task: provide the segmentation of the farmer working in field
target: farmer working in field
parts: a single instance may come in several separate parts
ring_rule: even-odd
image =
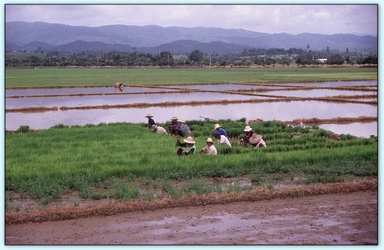
[[[195,142],[191,136],[190,138],[190,136],[183,140],[184,142],[185,143],[181,143],[179,139],[180,139],[180,135],[179,137],[178,135],[176,145],[180,147],[177,151],[177,155],[184,155],[195,154],[196,149],[195,144]],[[181,147],[186,147],[186,149],[184,151]]]
[[[246,148],[249,143],[249,140],[252,136],[254,132],[253,133],[253,129],[249,126],[246,126],[244,130],[244,134],[242,140],[241,138],[241,142]]]
[[[155,122],[153,118],[152,119],[153,115],[149,114],[148,113],[145,117],[149,118],[148,119],[148,124],[147,122],[146,127],[151,128],[154,124],[155,126]]]
[[[228,138],[223,135],[222,136],[219,132],[215,132],[213,135],[218,141],[219,144],[224,144],[229,146],[230,147],[231,147],[231,143],[229,142]]]
[[[122,92],[123,91],[123,87],[124,87],[123,83],[119,82],[115,83],[115,88],[116,92]]]
[[[244,135],[242,139],[241,138],[241,142],[246,148],[248,145],[248,144],[252,147],[266,147],[266,144],[261,135],[257,135],[250,126],[246,126],[244,130]]]
[[[262,138],[262,136],[255,133],[253,133],[253,135],[249,139],[249,143],[251,147],[267,147],[265,142]]]
[[[223,135],[228,138],[228,136],[227,132],[223,129],[221,125],[217,124],[215,124],[214,129],[215,130],[222,135]]]
[[[185,119],[184,121],[183,119],[179,121],[180,126],[180,130],[181,130],[184,137],[189,137],[191,135],[191,131],[185,121]]]
[[[199,153],[204,154],[213,155],[217,155],[217,150],[215,146],[212,144],[214,144],[212,139],[210,138],[209,137],[206,141],[206,146],[199,151]]]
[[[161,134],[168,134],[168,133],[163,127],[155,125],[152,125],[151,128],[152,129],[154,133]]]
[[[177,117],[172,117],[171,122],[171,124],[170,122],[168,126],[169,128],[170,134],[173,135],[178,135],[182,136],[183,134],[181,130],[180,125],[178,121]]]

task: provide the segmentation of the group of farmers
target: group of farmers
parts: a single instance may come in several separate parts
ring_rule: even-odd
[[[168,125],[170,134],[176,137],[176,145],[180,147],[177,151],[178,156],[183,155],[195,154],[196,150],[195,142],[191,136],[191,131],[187,125],[185,120],[180,120],[176,117],[172,117],[171,121]],[[254,147],[266,147],[266,144],[261,135],[256,134],[250,126],[246,126],[244,130],[244,136],[240,139],[240,143],[247,147],[247,146]],[[231,147],[227,132],[223,129],[221,125],[215,123],[214,128],[213,136],[217,139],[218,144],[227,145],[225,146]],[[212,139],[213,138],[207,138],[205,147],[201,148],[198,153],[212,155],[217,155],[217,150]],[[147,114],[146,116],[148,120],[147,127],[153,130],[153,132],[161,134],[168,134],[168,131],[162,127],[157,125],[156,124],[151,114]],[[180,141],[180,137],[186,137],[181,143]]]

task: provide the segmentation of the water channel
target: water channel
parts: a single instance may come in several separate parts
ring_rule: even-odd
[[[327,119],[342,117],[358,117],[362,116],[377,117],[377,81],[355,81],[353,82],[297,83],[291,83],[275,85],[243,84],[196,85],[141,87],[125,87],[122,92],[116,92],[115,87],[79,88],[28,89],[9,89],[5,91],[6,98],[5,130],[15,130],[22,126],[28,126],[32,129],[46,129],[59,124],[70,126],[79,125],[122,122],[141,123],[146,122],[145,114],[152,113],[156,122],[161,123],[168,122],[173,116],[187,120],[203,120],[205,116],[214,119],[230,119],[234,120],[244,118],[248,121],[255,119],[289,121],[296,119],[308,119],[312,118]],[[348,134],[364,137],[377,134],[377,121],[366,123],[334,124],[323,124],[319,127],[341,134]],[[322,101],[310,98],[342,96],[347,102]],[[46,111],[27,110],[31,107],[56,107],[52,110]],[[115,107],[113,106],[126,104],[143,104],[142,107]],[[288,100],[270,101],[283,97],[293,98]],[[17,108],[26,110],[12,111]],[[71,107],[68,111],[62,107]],[[107,105],[101,109],[100,105]],[[307,100],[301,100],[304,96]],[[255,101],[246,102],[251,99]],[[371,103],[376,101],[376,105]]]

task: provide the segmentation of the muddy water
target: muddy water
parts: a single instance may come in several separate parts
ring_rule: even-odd
[[[278,85],[268,84],[263,85],[259,84],[255,85],[251,84],[224,84],[202,85],[180,85],[158,86],[150,88],[148,87],[135,87],[125,86],[123,92],[128,93],[151,92],[166,91],[170,92],[174,90],[187,89],[195,90],[214,91],[257,90],[272,90],[286,86],[287,87],[295,87],[299,86],[308,87],[321,87],[325,88],[330,87],[351,87],[364,86],[370,88],[377,87],[377,81],[360,81],[342,82],[309,83],[287,83]],[[23,89],[8,89],[5,91],[6,97],[13,96],[51,95],[54,94],[56,95],[77,94],[81,93],[84,94],[96,94],[117,93],[113,87],[89,87],[85,88],[79,87],[81,88],[57,88],[53,89],[49,88]]]
[[[10,89],[6,90],[6,96],[23,96],[44,95],[57,95],[80,94],[78,93],[87,94],[97,94],[116,93],[115,88],[111,87],[89,87],[85,88],[57,88],[53,89],[49,88],[25,89]],[[147,92],[155,92],[160,90],[153,88],[129,87],[125,87],[122,91],[130,93]],[[172,91],[171,89],[167,91]]]
[[[159,103],[172,101],[175,102],[209,101],[232,100],[246,100],[252,98],[264,100],[268,97],[258,96],[262,93],[256,92],[247,92],[248,95],[201,92],[201,93],[192,92],[190,93],[151,94],[133,95],[117,95],[109,96],[101,95],[79,96],[64,96],[52,97],[46,96],[36,97],[8,98],[6,104],[7,109],[26,107],[37,107],[41,106],[50,107],[60,107],[64,106],[68,107],[85,106],[111,105],[141,103]],[[343,95],[347,96],[358,95],[373,95],[377,92],[336,91],[328,90],[304,90],[302,91],[277,91],[269,92],[268,95],[272,97],[275,96],[279,97],[283,96],[292,97],[318,97]],[[254,96],[249,96],[250,93],[254,93]]]
[[[265,86],[241,84],[203,85],[177,86],[162,86],[149,88],[139,87],[125,87],[123,92],[117,94],[114,88],[72,88],[6,90],[6,109],[30,107],[57,107],[56,111],[40,112],[5,112],[5,130],[15,130],[23,125],[28,126],[32,129],[45,129],[58,124],[70,125],[78,125],[121,122],[146,123],[145,114],[152,113],[156,122],[164,123],[174,116],[188,120],[201,120],[203,116],[215,119],[238,119],[245,118],[249,120],[255,119],[288,121],[301,118],[306,119],[312,118],[327,119],[341,117],[377,116],[377,105],[373,105],[357,103],[341,103],[317,101],[298,101],[247,103],[234,103],[223,105],[219,103],[224,100],[247,100],[251,99],[264,100],[268,98],[259,95],[298,97],[349,96],[349,98],[360,95],[364,95],[368,98],[359,97],[355,100],[373,100],[369,95],[377,95],[377,81],[365,81],[361,82],[329,82],[325,83],[265,85]],[[333,131],[336,130],[364,137],[377,134],[377,122],[371,123],[359,123],[343,125],[332,124],[323,128]],[[92,108],[101,105],[137,104],[138,103],[149,103],[150,105],[144,108],[111,108],[100,109]],[[183,102],[201,101],[198,105],[159,106],[160,103],[169,102]],[[86,110],[79,109],[63,111],[60,107],[75,107],[90,106],[91,108]],[[320,87],[320,89],[305,90],[301,89],[291,90],[292,86],[314,87]],[[329,89],[329,87],[350,87],[344,90]],[[229,94],[225,91],[242,91],[235,94]],[[207,106],[204,101],[215,101]],[[75,94],[81,94],[81,96],[72,96]],[[184,92],[187,88],[190,92]]]
[[[320,128],[332,131],[333,132],[339,134],[350,134],[355,136],[367,138],[371,136],[371,135],[376,136],[378,135],[377,130],[378,132],[378,123],[376,122],[373,122],[369,123],[362,123],[340,124],[323,124],[319,125]]]
[[[359,192],[330,194],[293,198],[275,199],[252,202],[240,202],[192,207],[180,207],[149,211],[141,211],[105,216],[99,216],[62,221],[51,221],[39,223],[28,223],[16,225],[6,225],[5,236],[5,243],[11,245],[131,245],[150,247],[156,245],[197,245],[197,247],[214,244],[220,247],[224,245],[246,245],[257,247],[263,245],[304,245],[339,245],[378,245],[378,204],[376,191]]]
[[[183,86],[183,88],[193,88],[207,90],[225,90],[246,89],[256,89],[254,88],[263,89],[272,89],[283,86],[287,87],[291,86],[298,87],[296,86],[325,87],[340,87],[349,86],[353,87],[360,86],[372,87],[377,86],[377,81],[338,81],[336,82],[331,82],[309,83],[285,83],[277,85],[275,84],[256,84],[258,85],[250,84],[233,84],[211,85],[191,85]],[[178,85],[176,86],[169,86],[172,87],[181,87]]]
[[[139,103],[159,103],[172,101],[175,102],[189,102],[194,101],[217,100],[217,101],[224,100],[246,100],[251,98],[245,95],[237,95],[214,93],[174,93],[170,94],[153,94],[131,95],[119,95],[107,96],[103,95],[89,96],[75,96],[67,97],[69,96],[57,97],[35,97],[31,98],[27,97],[23,98],[7,98],[7,108],[12,108],[44,106],[50,107],[54,106],[58,107],[65,106],[69,107],[84,106],[95,106],[107,104],[110,105]],[[265,99],[264,97],[260,97],[260,99]]]
[[[155,115],[154,120],[159,123],[163,123],[169,121],[171,116],[176,116],[180,118],[192,120],[201,120],[201,116],[216,119],[240,119],[244,117],[248,120],[259,118],[265,120],[276,120],[289,121],[298,118],[314,118],[325,119],[337,117],[377,116],[377,108],[369,105],[359,104],[341,104],[310,101],[305,102],[283,102],[251,104],[213,105],[205,106],[186,106],[162,108],[158,107],[145,108],[111,109],[102,109],[80,110],[56,111],[29,113],[6,113],[6,130],[16,130],[22,125],[27,125],[32,129],[43,129],[51,127],[58,124],[71,125],[80,125],[121,122],[144,123],[146,122],[145,114],[150,113]],[[377,124],[372,123],[368,125],[359,123],[353,125],[353,132],[364,132],[365,136],[377,135]],[[341,125],[332,124],[324,128],[330,130]],[[343,129],[344,133],[348,133],[348,125],[343,125]]]
[[[316,89],[314,90],[305,90],[285,91],[278,91],[268,92],[268,95],[284,96],[293,97],[314,97],[335,96],[340,96],[338,95],[347,96],[368,95],[374,95],[378,93],[374,91],[365,92],[357,91],[336,90],[327,89],[323,89],[319,90],[320,89]]]

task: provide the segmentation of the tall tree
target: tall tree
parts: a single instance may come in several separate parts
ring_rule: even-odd
[[[194,52],[193,50],[189,56],[189,60],[196,63],[199,62],[201,62],[203,60],[204,56],[203,52],[202,52],[199,50],[194,50]]]
[[[174,61],[173,57],[171,53],[167,51],[164,51],[160,52],[160,57],[158,63],[160,65],[174,65]]]

